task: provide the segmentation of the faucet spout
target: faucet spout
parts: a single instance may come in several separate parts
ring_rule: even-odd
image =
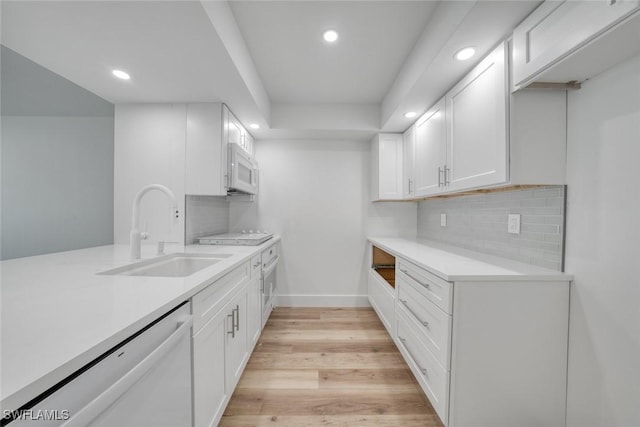
[[[140,203],[145,194],[152,190],[158,190],[164,193],[171,200],[171,216],[173,221],[179,217],[179,212],[177,203],[173,192],[166,186],[158,184],[152,184],[145,187],[138,192],[134,199],[132,211],[132,226],[130,234],[130,249],[131,259],[141,259],[141,233],[139,229],[140,216],[139,213]]]

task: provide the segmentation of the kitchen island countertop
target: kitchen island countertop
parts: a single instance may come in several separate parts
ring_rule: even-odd
[[[209,246],[168,244],[165,250],[167,254],[179,252],[194,253],[222,253],[232,255],[189,276],[177,278],[101,275],[97,273],[131,263],[128,245],[111,245],[9,260],[0,262],[1,332],[0,366],[2,410],[15,410],[96,358],[174,307],[187,300],[217,279],[280,239],[276,237],[258,246]],[[142,259],[154,258],[156,245],[142,245]]]

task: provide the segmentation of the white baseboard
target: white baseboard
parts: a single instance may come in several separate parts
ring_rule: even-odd
[[[277,305],[284,307],[370,307],[367,295],[290,295],[277,295]]]

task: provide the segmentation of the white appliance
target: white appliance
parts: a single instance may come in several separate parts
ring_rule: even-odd
[[[279,258],[276,243],[261,253],[261,261],[262,265],[261,280],[262,306],[263,307],[262,322],[263,328],[276,304],[275,297],[275,293],[277,285],[276,269]]]
[[[183,304],[145,328],[20,409],[22,415],[12,421],[1,423],[14,427],[22,426],[45,427],[55,426],[70,427],[133,427],[148,426],[161,427],[192,426],[191,351],[190,340],[192,320],[188,302]]]
[[[255,232],[251,231],[247,234],[244,230],[242,233],[225,233],[202,237],[198,238],[199,243],[203,245],[226,245],[239,246],[243,245],[248,246],[256,246],[261,244],[273,237],[273,233],[262,232],[258,231]]]
[[[257,194],[258,180],[258,165],[252,158],[240,145],[233,143],[229,143],[228,146],[229,153],[228,158],[228,193]]]

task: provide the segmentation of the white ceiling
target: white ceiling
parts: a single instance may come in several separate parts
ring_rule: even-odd
[[[225,63],[225,48],[218,38],[199,2],[173,1],[146,2],[142,1],[71,1],[67,2],[49,1],[2,1],[2,44],[113,103],[146,102],[224,101],[229,81],[239,77]],[[120,68],[130,73],[132,78],[127,83],[113,78],[110,73],[113,68]]]
[[[394,80],[400,68],[422,32],[436,3],[432,1],[305,1],[301,2],[283,1],[233,1],[231,7],[272,103],[380,103]],[[322,39],[322,32],[328,29],[335,29],[339,34],[339,40],[331,45]]]
[[[244,123],[258,122],[262,129],[253,133],[259,139],[282,138],[343,138],[349,135],[362,140],[380,130],[403,131],[411,122],[401,116],[409,108],[421,110],[429,106],[536,6],[539,1],[321,1],[170,1],[5,1],[0,2],[2,9],[1,44],[113,103],[148,102],[226,102]],[[480,54],[467,64],[454,63],[450,57],[462,42],[479,46]],[[321,39],[322,31],[333,27],[341,34],[338,42],[330,47]],[[109,72],[118,66],[133,76],[128,83],[114,79]]]

